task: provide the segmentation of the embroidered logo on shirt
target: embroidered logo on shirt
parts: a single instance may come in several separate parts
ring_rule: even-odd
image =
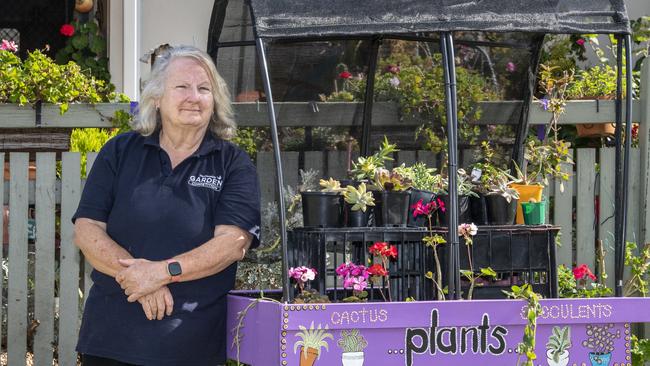
[[[189,177],[188,182],[189,185],[197,187],[203,187],[212,189],[216,191],[221,191],[223,180],[221,176],[199,175],[198,177],[193,175]]]

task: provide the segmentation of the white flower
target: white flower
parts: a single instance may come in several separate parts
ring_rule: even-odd
[[[389,82],[391,86],[396,88],[397,87],[400,85],[400,79],[398,77],[394,77],[390,79],[389,78]]]

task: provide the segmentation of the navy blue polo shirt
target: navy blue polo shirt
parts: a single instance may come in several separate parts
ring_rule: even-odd
[[[73,218],[87,218],[107,223],[107,234],[134,257],[152,260],[164,260],[193,249],[211,239],[216,225],[234,225],[254,234],[253,247],[259,243],[260,219],[260,193],[256,170],[248,155],[231,143],[217,138],[208,131],[198,150],[172,170],[170,158],[160,146],[158,131],[145,138],[134,131],[111,138],[99,153],[86,182],[78,209]],[[174,300],[173,314],[161,320],[147,320],[139,302],[129,303],[126,296],[114,278],[94,270],[91,275],[94,282],[86,301],[77,349],[81,353],[116,359],[123,362],[140,365],[172,366],[211,365],[225,361],[226,341],[226,294],[234,286],[236,263],[221,272],[199,280],[168,284]]]

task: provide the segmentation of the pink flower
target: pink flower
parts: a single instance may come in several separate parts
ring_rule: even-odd
[[[578,44],[580,46],[584,46],[585,42],[586,41],[582,38],[580,38],[576,40],[576,44]]]
[[[576,267],[572,270],[573,272],[574,278],[577,280],[581,280],[586,278],[587,277],[591,278],[592,280],[596,280],[597,278],[589,268],[586,264],[582,264],[577,267]]]
[[[385,71],[394,74],[396,74],[400,72],[400,69],[398,65],[392,65],[392,64],[386,66]]]
[[[339,74],[339,78],[344,79],[348,79],[352,77],[352,75],[351,73],[347,71],[344,71]]]
[[[344,280],[344,285],[343,283],[344,288],[348,289],[352,289],[355,291],[362,291],[366,289],[367,288],[367,284],[366,280],[362,277],[349,277]]]
[[[4,39],[3,38],[2,43],[0,46],[0,50],[5,50],[13,52],[17,52],[18,50],[18,46],[12,41],[8,41]]]
[[[338,276],[344,277],[348,276],[349,272],[349,268],[348,263],[342,263],[341,265],[337,267],[336,272]]]
[[[63,36],[69,37],[73,36],[75,32],[75,29],[73,25],[69,24],[63,24],[60,29],[60,34],[65,35]]]
[[[512,62],[508,62],[506,65],[506,71],[510,73],[512,73],[516,71],[516,65]]]
[[[458,235],[461,236],[466,237],[473,236],[477,234],[478,229],[476,225],[472,223],[471,224],[463,223],[458,226]]]
[[[436,202],[438,203],[438,207],[441,211],[441,212],[445,213],[446,211],[445,205],[443,201],[439,198],[436,198]]]
[[[413,211],[413,217],[415,218],[421,215],[423,215],[428,216],[431,212],[432,206],[430,205],[431,203],[427,204],[423,204],[423,200],[421,199],[414,204],[409,207],[414,210]]]
[[[315,279],[317,272],[315,269],[306,267],[305,266],[301,266],[295,268],[293,267],[288,270],[289,277],[293,279],[298,283],[302,284]]]

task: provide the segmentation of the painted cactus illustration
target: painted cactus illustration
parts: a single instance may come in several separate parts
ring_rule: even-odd
[[[611,359],[611,354],[614,350],[614,341],[622,336],[620,330],[613,331],[614,324],[610,324],[596,325],[591,324],[586,326],[586,331],[587,339],[582,342],[583,346],[592,350],[589,355],[592,366],[608,366]]]
[[[357,329],[350,330],[341,330],[341,337],[337,343],[339,347],[343,349],[342,358],[343,366],[362,366],[364,361],[364,354],[363,349],[367,346],[367,342]]]
[[[556,326],[552,328],[552,333],[546,345],[547,351],[547,361],[549,366],[566,366],[569,361],[569,353],[568,349],[572,346],[569,326],[561,327]]]
[[[327,341],[325,340],[328,338],[334,340],[333,334],[327,332],[328,328],[326,324],[324,328],[322,328],[320,322],[317,328],[314,328],[314,322],[312,321],[309,329],[299,324],[300,331],[296,333],[296,337],[302,338],[294,343],[294,352],[295,354],[300,346],[300,366],[312,366],[318,358],[320,360],[321,347],[329,350]]]

